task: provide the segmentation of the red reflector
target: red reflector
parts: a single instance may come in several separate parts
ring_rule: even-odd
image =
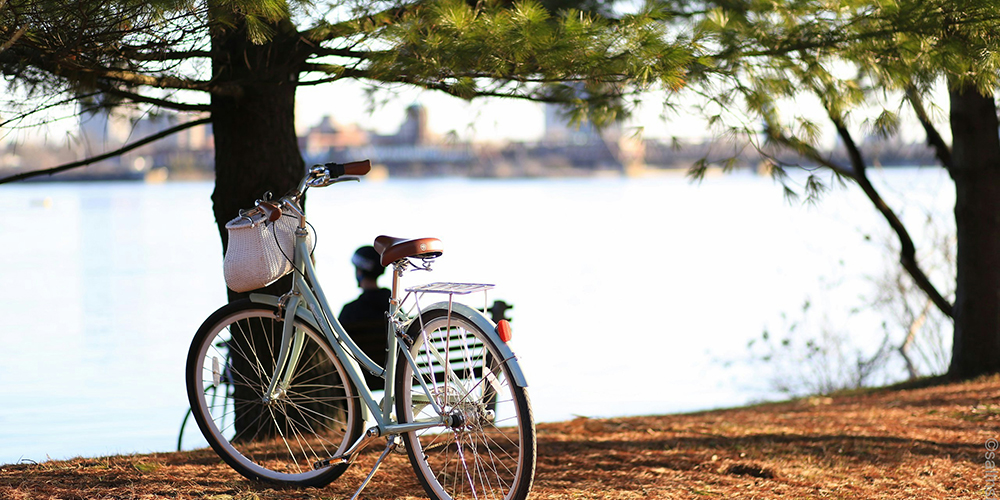
[[[512,337],[512,329],[509,322],[506,320],[501,320],[496,327],[496,331],[502,341],[506,343],[510,341]]]

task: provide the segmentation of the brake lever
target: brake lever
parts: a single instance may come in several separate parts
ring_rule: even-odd
[[[338,178],[332,179],[328,178],[318,178],[312,179],[307,182],[307,187],[325,187],[335,183],[343,182],[348,181],[360,181],[360,178],[355,176],[343,176]]]
[[[349,181],[356,181],[360,182],[360,177],[354,176],[343,176],[332,180],[327,184],[330,184]]]

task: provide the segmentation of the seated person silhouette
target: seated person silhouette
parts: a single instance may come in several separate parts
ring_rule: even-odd
[[[385,364],[387,344],[387,315],[391,290],[378,287],[377,280],[386,270],[380,263],[380,256],[372,246],[362,246],[356,250],[352,257],[351,261],[355,268],[357,282],[362,291],[361,295],[355,300],[345,305],[340,313],[338,319],[347,332],[365,353],[381,366]],[[372,390],[380,390],[384,388],[383,380],[361,368],[367,383]]]

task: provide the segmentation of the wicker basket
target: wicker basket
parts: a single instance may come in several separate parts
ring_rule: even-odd
[[[292,271],[294,256],[294,233],[297,226],[297,218],[284,216],[272,223],[267,221],[264,213],[238,217],[226,223],[229,239],[224,259],[224,276],[228,287],[237,292],[246,292],[265,287]],[[307,235],[307,248],[312,248],[312,234]]]

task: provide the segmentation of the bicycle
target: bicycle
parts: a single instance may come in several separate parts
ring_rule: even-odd
[[[209,444],[228,465],[249,479],[298,486],[322,487],[339,477],[373,441],[384,437],[387,445],[352,498],[358,497],[391,451],[403,448],[425,492],[433,499],[491,498],[524,499],[532,487],[535,469],[536,439],[526,380],[509,345],[511,331],[506,319],[495,324],[474,308],[454,300],[455,296],[489,291],[494,285],[467,283],[432,283],[401,290],[400,280],[407,270],[428,270],[444,250],[437,238],[407,239],[379,236],[373,245],[392,272],[385,367],[368,357],[338,322],[317,279],[308,247],[310,232],[301,202],[306,189],[356,179],[370,170],[369,160],[349,163],[317,165],[309,169],[295,191],[275,202],[265,199],[240,216],[269,226],[294,220],[294,253],[290,256],[278,245],[293,274],[291,290],[282,296],[255,294],[222,307],[207,318],[194,337],[187,359],[186,382],[193,415]],[[385,380],[381,401],[366,384],[361,368]],[[429,294],[445,294],[447,298],[421,308],[419,300]]]

